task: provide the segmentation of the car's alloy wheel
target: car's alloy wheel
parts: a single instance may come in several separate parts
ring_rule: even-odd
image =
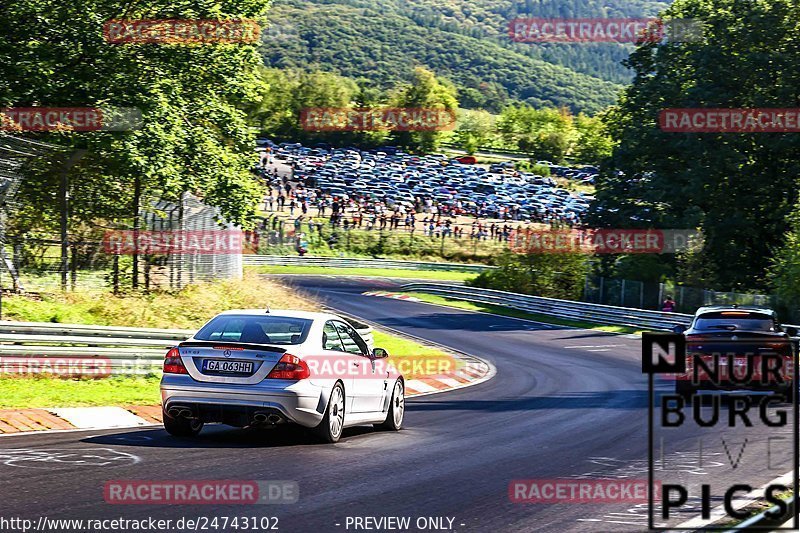
[[[315,428],[316,432],[324,442],[333,443],[337,442],[340,438],[344,426],[345,408],[345,397],[343,385],[337,382],[333,387],[325,414],[319,425]]]
[[[377,427],[396,431],[400,429],[402,425],[404,414],[404,386],[402,381],[398,380],[393,389],[391,401],[385,421]]]

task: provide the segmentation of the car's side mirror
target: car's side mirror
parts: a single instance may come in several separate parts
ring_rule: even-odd
[[[798,329],[792,326],[785,326],[784,330],[790,337],[794,337],[798,336]]]
[[[676,325],[672,328],[672,332],[677,334],[681,334],[685,332],[688,328],[684,325]]]
[[[389,354],[385,349],[381,348],[374,348],[372,354],[372,359],[379,359],[388,358]]]

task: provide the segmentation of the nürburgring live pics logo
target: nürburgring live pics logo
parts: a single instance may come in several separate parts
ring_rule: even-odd
[[[787,404],[778,386],[798,388],[793,377],[798,375],[797,351],[790,339],[783,340],[784,352],[779,342],[768,343],[744,334],[718,338],[708,335],[698,340],[687,341],[684,335],[676,333],[643,333],[643,373],[648,374],[649,388],[648,427],[649,449],[648,496],[649,504],[648,522],[650,530],[694,530],[698,527],[663,527],[669,520],[710,519],[713,510],[721,501],[726,517],[739,522],[753,514],[743,510],[737,501],[747,495],[767,501],[770,508],[777,506],[766,515],[775,521],[765,526],[753,526],[754,530],[774,530],[777,524],[791,520],[784,497],[791,487],[774,482],[764,485],[764,479],[742,479],[742,476],[774,478],[792,468],[794,488],[798,488],[798,394],[792,394],[792,402]],[[655,444],[658,440],[663,455],[664,447],[674,443],[696,442],[700,455],[717,449],[726,451],[731,471],[726,474],[704,479],[664,479],[670,472],[657,468]],[[655,391],[656,375],[677,384],[675,392]],[[680,380],[691,380],[691,398],[681,391]],[[704,525],[704,530],[722,530],[726,526]],[[795,512],[793,528],[798,529],[798,517]],[[699,390],[712,390],[711,394],[701,394]],[[657,503],[654,484],[659,486]]]

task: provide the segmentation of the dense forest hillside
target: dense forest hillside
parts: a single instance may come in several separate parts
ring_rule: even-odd
[[[576,111],[595,112],[612,103],[622,84],[630,81],[630,72],[621,65],[632,46],[612,43],[524,44],[512,42],[507,35],[508,21],[517,17],[639,17],[656,15],[668,3],[651,1],[539,0],[488,0],[477,2],[446,0],[277,0],[270,14],[271,26],[267,32],[262,52],[268,64],[277,67],[296,67],[329,71],[353,78],[366,78],[381,89],[409,77],[414,66],[422,65],[451,80],[458,86],[461,105],[468,108],[485,108],[496,112],[510,100],[522,101],[535,106],[567,106]]]

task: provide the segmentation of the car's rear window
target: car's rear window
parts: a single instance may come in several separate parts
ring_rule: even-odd
[[[700,330],[717,330],[721,331],[730,330],[759,331],[774,332],[779,330],[778,326],[771,315],[741,311],[725,311],[721,312],[706,313],[697,317],[694,328]]]
[[[282,345],[297,345],[305,342],[313,320],[288,317],[272,316],[232,315],[219,315],[203,327],[195,336],[196,340]]]

